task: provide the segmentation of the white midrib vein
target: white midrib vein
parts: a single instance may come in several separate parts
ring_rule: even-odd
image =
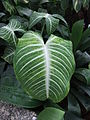
[[[45,61],[46,71],[46,80],[45,78],[46,86],[46,95],[48,99],[49,95],[49,86],[50,74],[50,61],[48,49],[46,44],[44,44],[44,49],[45,59],[46,63]]]

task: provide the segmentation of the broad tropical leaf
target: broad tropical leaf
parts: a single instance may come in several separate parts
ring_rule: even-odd
[[[72,51],[72,45],[71,41],[67,41],[63,39],[53,35],[52,34],[46,43],[47,44],[44,44],[43,39],[39,34],[31,31],[29,31],[20,39],[19,40],[18,45],[16,49],[14,60],[14,67],[17,79],[20,81],[24,89],[25,89],[27,93],[31,95],[35,98],[41,100],[45,100],[48,98],[54,101],[54,102],[58,102],[62,100],[68,94],[70,82],[71,77],[74,71],[75,65],[74,59]]]
[[[31,28],[44,18],[45,18],[46,26],[47,33],[49,34],[49,35],[55,31],[59,23],[59,20],[55,18],[51,15],[47,13],[43,13],[33,12],[32,16],[30,18],[30,24],[29,28]]]
[[[15,33],[14,32],[16,31],[25,33],[24,32],[26,31],[23,30],[21,25],[20,22],[14,19],[10,20],[10,22],[8,25],[4,26],[1,28],[0,29],[0,38],[4,39],[6,41],[10,44],[14,44],[16,46],[17,39]]]
[[[38,120],[62,120],[64,117],[65,112],[59,109],[57,109],[52,107],[48,107],[40,113],[37,119]]]
[[[0,100],[2,100],[6,102],[10,103],[23,107],[28,108],[32,108],[37,107],[41,105],[41,102],[32,98],[33,97],[29,96],[24,92],[19,83],[16,79],[13,69],[11,65],[9,65],[7,69],[5,69],[7,70],[3,72],[0,79]]]

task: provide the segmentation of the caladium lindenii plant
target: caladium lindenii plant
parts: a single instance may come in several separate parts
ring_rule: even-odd
[[[66,13],[69,8],[73,14],[73,6],[77,13],[80,10],[82,5],[86,8],[90,1],[85,1],[79,2],[76,0],[71,1],[67,0],[60,1],[56,0],[55,1],[51,0],[45,0],[47,1],[39,0],[12,0],[14,1],[8,0],[4,1],[2,0],[1,5],[2,9],[0,13],[0,57],[0,100],[2,100],[25,108],[37,108],[40,113],[37,119],[40,120],[73,120],[82,120],[82,117],[86,119],[85,115],[90,111],[90,55],[90,28],[84,28],[84,20],[80,20],[76,21],[73,25],[68,25],[69,21],[64,19],[66,17]],[[42,113],[38,107],[40,106],[45,109],[42,111]],[[85,112],[82,112],[84,108]]]
[[[72,51],[72,45],[71,41],[66,41],[59,37],[52,35],[50,37],[44,45],[43,39],[39,34],[31,31],[30,31],[26,33],[25,33],[23,37],[20,39],[19,40],[16,50],[14,58],[14,67],[17,79],[21,82],[21,84],[27,93],[35,98],[39,100],[43,100],[50,99],[54,102],[59,102],[68,94],[70,85],[70,80],[73,73],[74,73],[75,65],[74,59]]]

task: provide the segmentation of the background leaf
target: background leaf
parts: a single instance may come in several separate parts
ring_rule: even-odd
[[[54,108],[50,107],[46,108],[39,114],[39,115],[37,119],[38,120],[62,120],[64,116],[65,112],[59,109]]]
[[[40,21],[44,18],[45,20],[46,26],[46,30],[48,34],[49,35],[55,31],[59,23],[59,20],[55,18],[51,15],[47,13],[43,13],[33,12],[32,16],[30,18],[30,26],[29,27],[30,29]]]
[[[22,16],[24,15],[28,17],[30,17],[32,13],[32,10],[26,7],[17,6],[18,13]]]
[[[82,35],[83,32],[84,22],[83,20],[78,20],[80,21],[75,22],[72,27],[72,29],[71,40],[73,44],[74,50],[75,51],[79,45]]]
[[[13,59],[15,51],[15,48],[10,46],[6,47],[6,48],[2,57],[4,60],[10,64],[14,63],[13,62]]]
[[[78,67],[81,67],[90,63],[90,55],[86,52],[81,52],[80,50],[76,51],[75,55],[77,68]]]
[[[77,115],[78,116],[82,115],[81,114],[80,107],[78,102],[75,97],[71,94],[69,94],[68,97],[68,111],[69,111]]]
[[[87,84],[88,85],[90,85],[90,69],[82,68],[80,68],[76,70],[75,73],[75,77],[79,80]]]
[[[41,105],[41,102],[32,98],[33,97],[29,96],[25,93],[16,79],[14,73],[12,66],[8,66],[8,67],[5,72],[1,75],[0,84],[0,100],[2,100],[16,105],[19,106],[27,108],[33,108],[38,106]]]

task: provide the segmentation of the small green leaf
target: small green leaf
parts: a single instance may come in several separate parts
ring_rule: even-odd
[[[69,4],[69,0],[62,0],[60,1],[61,3],[61,8],[65,10],[67,9]]]
[[[83,0],[83,7],[84,7],[88,8],[89,6],[89,4],[90,0]]]
[[[46,109],[42,111],[39,115],[37,119],[38,120],[62,120],[64,116],[65,112],[59,109],[58,109],[51,107],[47,107],[49,108],[44,108]]]
[[[58,14],[53,14],[52,16],[64,22],[66,26],[67,24],[67,23],[65,19],[63,18],[64,17]]]
[[[0,17],[1,19],[4,15],[5,17],[5,13],[1,12],[0,13]]]
[[[86,29],[83,33],[80,46],[79,49],[83,51],[90,47],[90,28]]]
[[[3,6],[5,7],[6,11],[7,11],[11,14],[15,12],[15,8],[12,3],[13,2],[11,2],[8,0],[3,0],[5,1],[2,0]]]
[[[25,32],[22,27],[19,21],[15,20],[16,19],[11,19],[9,24],[5,26],[4,25],[1,29],[0,27],[0,38],[1,38],[8,42],[8,43],[16,46],[17,40],[17,38],[15,34],[15,31],[22,32],[24,33]]]
[[[74,83],[73,83],[76,89],[77,88],[79,90],[81,90],[86,94],[89,96],[90,96],[90,86],[89,86],[84,83],[80,81],[74,81]]]
[[[30,29],[40,21],[44,18],[46,23],[46,28],[47,32],[49,35],[55,31],[59,23],[59,20],[55,18],[51,15],[47,13],[43,13],[33,12],[32,16],[30,18],[30,26],[29,27]]]
[[[90,97],[86,95],[84,95],[86,94],[81,91],[77,89],[73,88],[72,87],[71,91],[74,95],[80,102],[85,108],[87,111],[90,111]]]
[[[26,15],[24,16],[30,17],[32,13],[32,10],[26,7],[25,8],[20,6],[17,6],[17,10],[18,12],[21,16]]]
[[[90,63],[88,66],[89,70],[90,68]]]
[[[63,25],[59,25],[57,29],[60,33],[63,38],[66,39],[68,38],[69,40],[69,28],[68,27]]]
[[[84,68],[80,68],[76,70],[75,73],[75,77],[79,80],[87,84],[88,85],[90,85],[90,69]]]
[[[15,49],[16,48],[10,46],[6,48],[2,57],[4,60],[10,64],[14,63],[13,62],[13,60]]]
[[[78,51],[77,50],[75,55],[76,61],[76,63],[77,67],[81,67],[85,65],[90,63],[90,55],[86,52],[82,52],[79,50]]]
[[[82,20],[78,20],[80,21],[75,22],[72,28],[71,41],[73,42],[74,52],[76,50],[79,45],[80,41],[81,41],[82,33],[83,33],[84,21]]]
[[[81,113],[79,104],[75,97],[71,94],[69,94],[68,97],[68,111],[72,111],[71,112],[78,115],[79,117]]]
[[[82,39],[81,43],[85,41],[89,36],[90,38],[90,28],[88,28],[83,32]]]
[[[73,5],[76,12],[78,12],[81,8],[82,4],[82,0],[73,0]]]
[[[1,76],[4,70],[5,64],[5,62],[1,62],[0,60],[0,76]]]
[[[63,120],[83,120],[82,117],[81,119],[79,115],[78,117],[78,115],[73,113],[69,111],[65,113],[65,119]]]

